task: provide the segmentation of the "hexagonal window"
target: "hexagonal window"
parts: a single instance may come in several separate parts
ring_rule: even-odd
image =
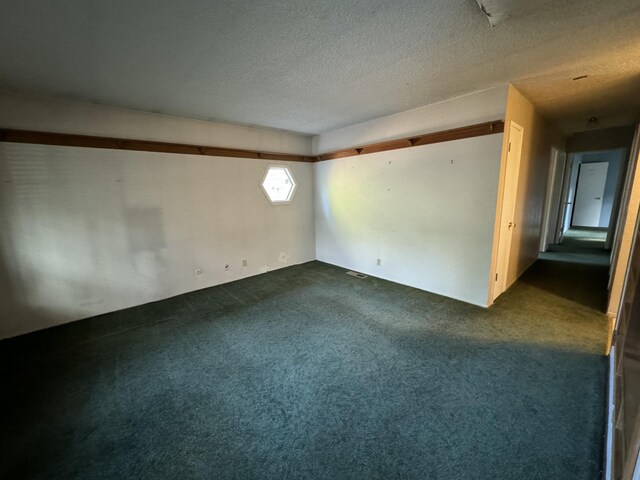
[[[267,197],[272,204],[286,204],[290,203],[294,195],[297,186],[293,176],[288,167],[280,166],[269,166],[261,185],[264,192]]]

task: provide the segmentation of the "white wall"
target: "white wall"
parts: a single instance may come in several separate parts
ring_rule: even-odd
[[[325,153],[331,151],[417,135],[500,119],[504,119],[508,85],[501,85],[485,90],[473,93],[388,116],[351,126],[338,130],[321,134],[313,138],[313,154]]]
[[[259,160],[7,143],[0,144],[0,338],[7,337],[188,292],[278,268],[315,259],[312,164],[289,162],[274,162],[290,166],[299,186],[291,205],[271,206],[259,185],[270,162]],[[7,127],[184,142],[309,154],[310,138],[285,132],[214,124],[84,104],[6,96],[0,97],[0,126]],[[248,259],[248,266],[243,269],[241,259]],[[227,262],[231,270],[223,271]]]
[[[315,179],[316,254],[319,260],[486,307],[499,167],[503,134],[488,136],[315,163]],[[426,132],[504,118],[507,87],[500,87],[318,136],[314,141],[319,152],[353,146]],[[378,257],[383,264],[377,266]]]
[[[316,253],[319,260],[486,307],[500,156],[503,134],[481,137],[318,163],[315,167],[316,216]],[[379,257],[383,265],[376,266]]]
[[[90,135],[143,140],[214,146],[306,155],[311,153],[312,138],[310,136],[270,129],[224,124],[143,112],[121,108],[64,100],[43,96],[30,96],[11,93],[0,90],[0,127],[7,128]]]
[[[312,165],[288,162],[299,185],[291,205],[271,206],[259,186],[269,162],[257,160],[0,143],[0,238],[1,242],[0,271],[2,315],[0,337],[6,337],[148,302],[257,274],[264,271],[315,259],[312,186]],[[288,256],[286,263],[278,259],[282,251]],[[241,259],[248,259],[248,266],[243,269]],[[224,263],[230,264],[230,271],[224,271]],[[194,274],[197,268],[204,269],[201,275]]]

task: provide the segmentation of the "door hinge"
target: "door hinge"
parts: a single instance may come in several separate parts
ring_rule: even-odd
[[[495,276],[495,281],[499,280],[498,279],[498,273],[496,273]]]
[[[509,142],[508,147],[508,152],[510,152],[511,148],[511,142]]]

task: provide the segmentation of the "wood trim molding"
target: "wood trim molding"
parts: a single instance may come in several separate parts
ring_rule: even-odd
[[[215,156],[241,158],[305,162],[313,162],[315,158],[309,156],[241,149],[173,143],[81,135],[22,130],[8,129],[0,129],[0,142],[22,143],[109,149],[153,152]]]
[[[504,132],[504,122],[501,120],[497,120],[443,131],[436,132],[379,143],[371,144],[365,146],[340,150],[323,154],[317,157],[316,161],[321,161],[348,157],[391,150],[445,142],[468,138]]]
[[[425,145],[504,132],[504,121],[498,120],[489,122],[399,139],[331,152],[316,156],[309,156],[242,149],[140,140],[58,133],[11,129],[0,129],[0,142],[35,144],[66,146],[166,153],[217,156],[226,157],[303,162],[315,162]]]

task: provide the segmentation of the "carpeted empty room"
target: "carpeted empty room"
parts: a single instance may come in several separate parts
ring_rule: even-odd
[[[640,293],[640,29],[638,0],[441,0],[293,1],[0,0],[0,480],[172,479],[303,480],[637,480],[640,476]]]
[[[528,478],[598,478],[602,456],[604,430],[606,317],[590,307],[561,297],[523,279],[490,310],[374,278],[359,279],[346,275],[344,269],[313,262],[18,338],[2,346],[2,411],[12,413],[4,419],[2,478],[83,478],[88,471],[94,478],[329,478],[496,478],[515,479]]]

